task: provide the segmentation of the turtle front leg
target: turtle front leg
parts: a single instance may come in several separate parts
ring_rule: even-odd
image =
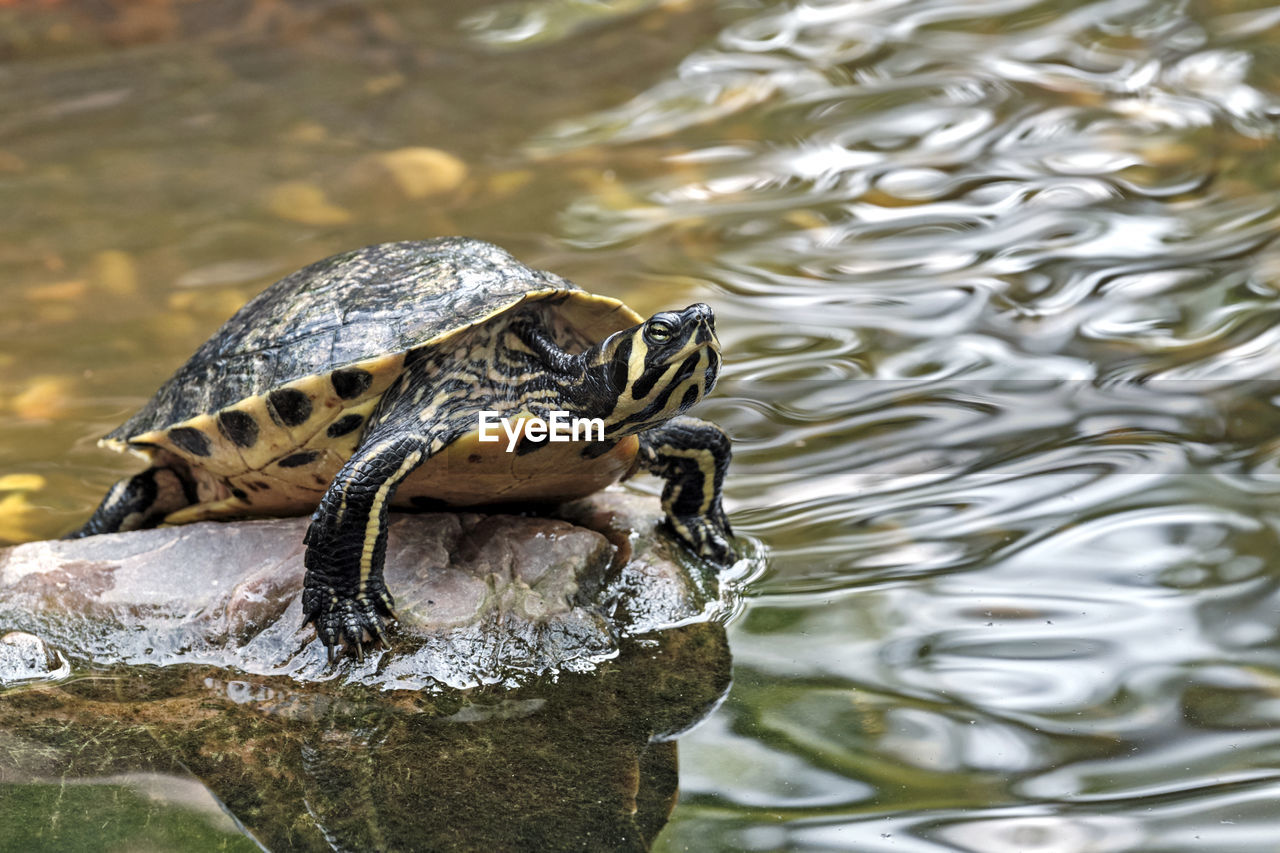
[[[107,533],[151,528],[157,526],[171,513],[196,502],[197,498],[194,485],[175,468],[159,466],[148,469],[132,477],[121,480],[112,487],[88,521],[80,528],[63,538],[72,539]]]
[[[365,440],[340,471],[314,513],[304,540],[306,573],[302,601],[305,624],[312,621],[332,663],[343,641],[362,660],[366,637],[387,646],[382,627],[382,619],[394,619],[393,600],[384,583],[383,568],[387,537],[388,508],[397,485],[428,457],[428,443],[421,437],[409,435],[379,437],[377,430]]]
[[[662,501],[668,522],[682,541],[696,554],[722,566],[731,565],[735,557],[730,541],[732,532],[722,506],[722,484],[731,458],[730,439],[717,425],[689,417],[678,417],[640,434],[639,465],[666,481]]]

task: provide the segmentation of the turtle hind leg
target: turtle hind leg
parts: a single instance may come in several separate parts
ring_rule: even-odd
[[[151,528],[159,524],[171,513],[198,501],[194,485],[175,468],[158,466],[117,482],[109,491],[88,521],[80,528],[63,538],[74,539],[99,534]]]
[[[640,434],[639,465],[665,481],[662,499],[668,522],[679,538],[695,553],[722,566],[730,565],[736,559],[731,544],[732,531],[722,506],[722,484],[731,458],[730,439],[717,425],[689,417],[678,417]]]

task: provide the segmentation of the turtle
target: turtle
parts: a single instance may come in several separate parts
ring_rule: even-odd
[[[305,539],[304,624],[312,623],[332,662],[345,652],[363,660],[366,642],[388,647],[384,629],[396,616],[382,574],[389,508],[428,509],[557,503],[588,495],[643,469],[665,480],[661,499],[668,528],[697,557],[722,566],[733,562],[732,531],[722,505],[723,480],[731,457],[730,440],[721,427],[683,414],[713,389],[722,363],[713,310],[703,302],[644,318],[617,299],[587,292],[562,277],[528,267],[494,244],[463,237],[376,244],[320,260],[274,283],[242,307],[131,417],[98,444],[144,457],[150,467],[113,485],[88,521],[68,538],[214,519],[312,514]],[[596,427],[563,439],[535,426],[565,414]],[[505,420],[506,436],[481,429],[481,415]]]

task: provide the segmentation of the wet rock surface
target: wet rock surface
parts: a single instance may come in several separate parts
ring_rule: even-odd
[[[69,673],[69,664],[39,637],[30,633],[14,631],[0,636],[0,687],[30,680],[56,678]]]
[[[712,573],[696,567],[660,529],[661,511],[656,499],[611,490],[559,508],[556,518],[448,513],[392,516],[385,574],[401,620],[392,628],[390,650],[330,667],[311,627],[303,630],[299,596],[304,572],[302,540],[306,518],[199,524],[74,540],[29,543],[0,551],[0,630],[24,630],[69,657],[92,665],[189,663],[221,666],[251,673],[415,689],[440,685],[459,687],[518,681],[521,676],[589,669],[618,652],[619,639],[710,616],[727,606]]]

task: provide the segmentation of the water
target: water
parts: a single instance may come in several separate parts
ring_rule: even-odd
[[[0,295],[0,537],[49,537],[73,526],[130,463],[92,448],[237,306],[272,279],[336,250],[375,241],[467,232],[645,311],[704,299],[715,307],[727,359],[720,391],[700,409],[736,438],[727,498],[735,527],[764,541],[772,558],[729,631],[734,687],[714,714],[679,740],[681,795],[657,850],[1062,851],[1254,851],[1280,846],[1280,646],[1277,324],[1280,80],[1280,11],[1249,2],[750,2],[547,2],[501,4],[279,4],[272,13],[198,17],[192,7],[160,5],[127,21],[66,6],[0,8]],[[445,150],[462,163],[420,153],[395,162],[376,155],[408,147]]]

